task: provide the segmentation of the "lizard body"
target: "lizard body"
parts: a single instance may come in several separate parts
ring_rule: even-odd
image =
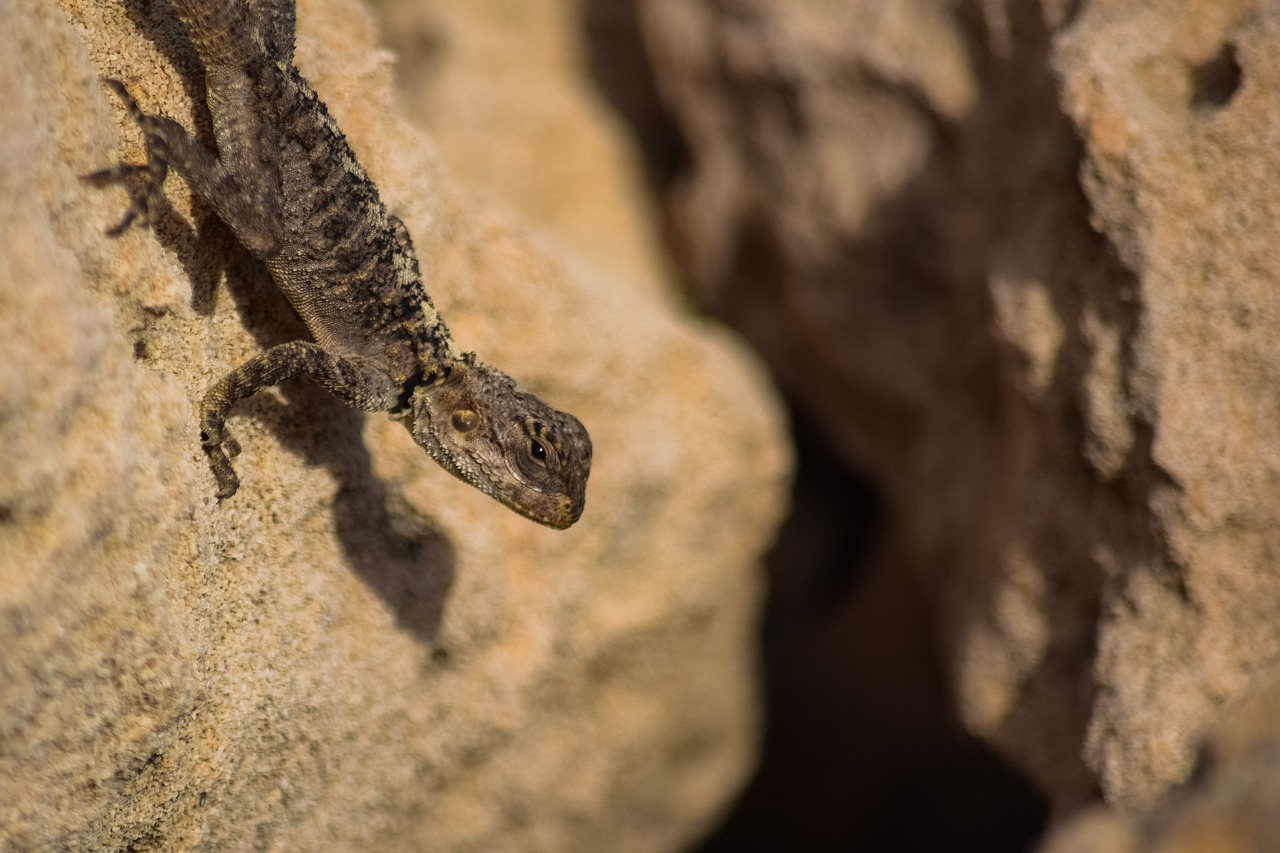
[[[149,219],[171,165],[216,212],[253,256],[265,264],[276,283],[302,317],[313,339],[280,344],[237,368],[209,389],[200,405],[201,440],[223,499],[235,494],[239,482],[229,459],[239,448],[226,432],[225,419],[236,401],[302,373],[359,410],[390,413],[406,425],[416,442],[447,470],[534,521],[559,529],[572,525],[582,512],[591,459],[591,440],[579,420],[518,389],[513,380],[458,347],[425,290],[413,246],[405,226],[389,212],[322,101],[293,64],[295,8],[290,0],[169,0],[205,65],[207,95],[218,151],[216,157],[171,119],[144,113],[122,83],[107,80],[144,133],[148,163],[106,169],[90,177],[103,182],[142,173],[146,184],[112,234]]]

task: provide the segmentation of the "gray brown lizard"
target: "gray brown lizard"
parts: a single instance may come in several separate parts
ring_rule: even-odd
[[[232,371],[208,391],[200,406],[200,435],[222,498],[232,497],[240,484],[228,457],[240,450],[224,429],[227,415],[237,401],[302,373],[359,410],[389,413],[404,423],[417,443],[445,469],[534,521],[562,530],[573,524],[582,512],[592,453],[590,437],[577,419],[520,390],[509,377],[459,349],[425,291],[412,243],[404,225],[388,211],[322,101],[293,64],[295,7],[292,0],[170,0],[205,66],[207,96],[218,150],[216,157],[171,119],[144,113],[121,82],[107,81],[143,131],[148,163],[109,168],[88,177],[102,183],[142,174],[146,184],[112,234],[149,219],[171,165],[215,211],[252,255],[264,263],[315,339],[279,344]]]

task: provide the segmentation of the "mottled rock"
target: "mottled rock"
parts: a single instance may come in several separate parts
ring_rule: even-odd
[[[1266,4],[1247,2],[994,3],[638,0],[641,21],[659,91],[689,149],[687,165],[666,190],[669,220],[684,269],[703,303],[736,325],[760,349],[789,395],[854,469],[866,471],[891,504],[886,552],[914,568],[935,602],[941,651],[963,722],[1029,773],[1064,812],[1099,793],[1124,810],[1144,810],[1191,772],[1196,736],[1280,654],[1280,578],[1271,565],[1280,544],[1280,408],[1275,404],[1280,312],[1280,112],[1280,21]]]
[[[1272,676],[1258,689],[1231,706],[1199,745],[1197,765],[1190,780],[1163,797],[1151,813],[1140,818],[1097,809],[1069,821],[1055,832],[1041,848],[1042,853],[1218,853],[1250,853],[1275,849],[1280,833],[1280,815],[1275,806],[1280,798],[1280,683]]]
[[[1207,3],[1119,9],[1091,8],[1061,37],[1054,62],[1063,80],[1063,102],[1086,142],[1082,172],[1094,222],[1133,273],[1136,322],[1116,385],[1093,408],[1134,413],[1139,426],[1128,446],[1141,449],[1161,480],[1144,504],[1153,548],[1144,561],[1114,566],[1104,598],[1095,677],[1101,686],[1085,753],[1109,796],[1122,805],[1144,805],[1170,783],[1185,778],[1193,757],[1189,740],[1215,717],[1223,702],[1243,694],[1258,671],[1280,656],[1280,578],[1272,568],[1280,537],[1280,413],[1272,399],[1280,357],[1280,292],[1277,287],[1280,192],[1280,126],[1271,94],[1280,90],[1280,19],[1246,3]]]
[[[219,505],[195,432],[193,404],[216,377],[262,348],[305,333],[264,272],[175,177],[157,227],[104,236],[125,208],[125,191],[84,186],[76,177],[123,158],[138,161],[140,140],[99,79],[122,78],[144,104],[210,136],[195,55],[161,4],[21,4],[0,0],[0,80],[7,116],[0,128],[0,704],[0,848],[28,850],[343,849],[398,850],[671,850],[705,829],[751,768],[756,728],[751,650],[758,598],[757,559],[779,517],[788,458],[776,408],[753,366],[722,334],[682,319],[650,291],[614,283],[507,218],[487,215],[434,170],[428,142],[401,119],[391,101],[389,55],[372,49],[371,19],[345,0],[313,0],[300,8],[299,59],[416,240],[432,294],[460,339],[587,423],[597,447],[585,518],[569,532],[542,530],[453,479],[423,455],[398,424],[357,414],[305,382],[291,383],[238,407],[231,423],[242,445],[240,494]]]

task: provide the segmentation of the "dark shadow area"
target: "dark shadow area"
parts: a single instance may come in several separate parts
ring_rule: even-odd
[[[248,418],[258,421],[309,465],[329,467],[339,485],[332,508],[335,535],[349,565],[385,600],[400,626],[429,646],[434,646],[455,575],[456,552],[450,539],[396,491],[374,475],[371,457],[362,440],[363,415],[305,379],[294,379],[279,386],[285,402],[264,393],[238,404],[228,425],[234,430],[236,420]],[[255,452],[250,443],[240,458]]]
[[[1048,806],[1029,784],[976,740],[964,734],[952,720],[942,676],[936,663],[927,603],[900,561],[884,549],[886,517],[864,479],[845,469],[812,427],[800,422],[795,429],[799,461],[792,513],[768,559],[770,592],[761,644],[766,693],[766,732],[759,770],[724,824],[698,849],[703,853],[746,851],[927,851],[963,849],[1012,852],[1026,850],[1043,828]]]
[[[1191,69],[1193,86],[1192,99],[1192,107],[1204,110],[1218,110],[1230,103],[1242,81],[1242,71],[1235,46],[1228,43],[1213,58]]]
[[[1053,187],[1057,167],[1075,168],[1078,147],[1066,122],[1056,115],[1045,146],[1020,152],[1024,139],[999,135],[1056,103],[1048,74],[1028,76],[1025,68],[1044,66],[1047,32],[1022,33],[1042,11],[1031,3],[1018,14],[1015,57],[975,56],[976,73],[1002,95],[977,104],[972,116],[955,125],[941,123],[913,93],[859,68],[856,83],[912,105],[933,128],[933,151],[921,173],[876,211],[860,241],[845,244],[809,275],[846,302],[826,303],[860,347],[831,340],[832,317],[796,311],[796,262],[770,224],[772,210],[746,211],[738,224],[737,262],[717,290],[696,294],[705,308],[741,332],[769,363],[791,406],[799,462],[792,511],[768,560],[770,589],[760,647],[764,675],[765,735],[759,769],[726,819],[697,849],[702,853],[763,850],[840,851],[1030,850],[1046,827],[1049,805],[1029,780],[960,728],[939,659],[937,599],[961,591],[966,578],[933,577],[918,564],[920,555],[895,552],[910,546],[871,475],[849,470],[850,448],[833,446],[832,410],[859,426],[844,437],[877,436],[866,447],[899,447],[905,461],[925,429],[946,429],[947,419],[925,410],[941,386],[993,421],[1004,416],[998,381],[1002,352],[997,341],[964,339],[951,325],[980,330],[991,326],[985,287],[991,246],[1026,213],[1011,202],[1027,198],[1026,174]],[[640,30],[636,0],[586,0],[582,21],[596,83],[634,135],[659,203],[685,176],[691,157],[673,116],[662,101]],[[974,459],[958,460],[952,476],[970,478],[975,506],[1003,487],[1004,448],[976,446]],[[793,98],[776,79],[715,81],[751,108],[763,100],[776,113]],[[988,606],[991,578],[980,577],[978,589],[963,594],[978,608]],[[977,4],[961,3],[954,13],[972,24],[982,19]],[[843,385],[822,385],[821,376],[857,377]],[[826,418],[810,405],[817,398],[826,402]],[[988,35],[974,32],[973,45],[988,44]],[[1070,749],[1072,730],[1054,747]],[[790,132],[806,132],[798,119]]]
[[[334,531],[349,563],[388,604],[400,625],[425,643],[434,644],[454,577],[456,557],[452,543],[433,523],[375,475],[362,433],[365,416],[305,378],[297,378],[278,386],[285,403],[264,392],[237,404],[227,425],[234,434],[237,419],[254,418],[275,435],[280,442],[311,465],[329,467],[340,486],[333,505]],[[227,248],[226,288],[244,324],[263,350],[293,340],[310,338],[304,323],[275,285],[264,267],[233,241]],[[255,452],[251,443],[244,447],[240,460]]]
[[[284,401],[262,392],[236,405],[227,424],[232,436],[245,417],[257,420],[309,465],[329,467],[340,485],[332,510],[335,534],[350,566],[387,602],[402,627],[430,646],[434,644],[454,577],[456,557],[452,543],[435,525],[374,475],[362,433],[364,416],[306,379],[295,379],[278,386]],[[207,205],[200,203],[194,228],[167,203],[153,214],[154,223],[134,225],[151,230],[164,248],[179,260],[192,282],[192,305],[197,314],[211,316],[218,300],[220,273],[225,273],[226,291],[244,325],[262,350],[293,340],[311,338],[304,324],[262,264],[255,260]],[[125,9],[137,26],[180,69],[195,69],[183,79],[185,91],[196,105],[196,126],[187,130],[210,151],[216,150],[200,65],[181,25],[167,6],[143,0],[128,0]],[[257,450],[250,441],[234,464],[243,465]],[[135,341],[135,355],[146,358],[146,335]],[[125,187],[136,193],[141,185],[130,177]],[[171,171],[168,180],[182,180]],[[243,493],[230,500],[245,500]]]
[[[353,445],[354,464],[340,466],[335,472],[342,486],[333,508],[336,531],[348,560],[370,586],[385,599],[395,614],[399,625],[428,645],[435,646],[447,601],[455,579],[456,551],[450,539],[427,517],[421,514],[399,492],[389,492],[384,483],[372,474],[368,453],[362,442]]]
[[[606,100],[624,119],[633,132],[632,139],[639,146],[648,183],[655,192],[663,192],[685,168],[690,153],[677,124],[659,97],[657,82],[648,61],[637,16],[636,4],[630,0],[587,0],[582,7],[582,18],[590,72]]]

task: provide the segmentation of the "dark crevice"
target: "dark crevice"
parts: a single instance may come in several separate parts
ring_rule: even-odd
[[[962,732],[951,716],[926,600],[902,562],[886,551],[892,518],[866,478],[845,468],[813,424],[801,417],[794,426],[799,459],[792,512],[767,560],[770,590],[759,650],[765,675],[766,731],[759,770],[726,821],[699,849],[700,853],[787,850],[817,851],[978,849],[1019,852],[1043,829],[1048,805],[1023,778],[978,741]]]
[[[1194,109],[1210,111],[1221,109],[1231,102],[1242,81],[1242,71],[1235,46],[1228,42],[1212,59],[1191,68],[1191,76],[1193,85],[1191,102]]]
[[[920,407],[942,387],[962,387],[974,410],[997,418],[1012,405],[995,377],[1008,355],[992,340],[970,340],[962,332],[992,325],[986,287],[992,250],[1033,226],[1049,229],[1078,220],[1089,234],[1086,202],[1027,190],[1028,177],[1045,188],[1074,183],[1080,149],[1061,111],[1046,59],[1051,39],[1039,4],[1012,8],[1011,56],[994,53],[980,2],[963,0],[954,9],[957,28],[966,34],[983,96],[971,114],[955,122],[934,115],[919,94],[851,63],[859,92],[876,82],[895,103],[911,105],[932,131],[932,153],[920,173],[878,209],[865,230],[808,268],[790,256],[769,209],[736,210],[736,257],[721,281],[698,281],[701,306],[739,330],[773,367],[777,383],[790,397],[799,464],[791,515],[769,557],[770,591],[760,645],[765,681],[766,734],[759,769],[726,821],[702,846],[703,853],[748,850],[1025,850],[1044,829],[1049,807],[1030,781],[961,729],[952,709],[939,652],[937,596],[969,595],[980,609],[993,592],[986,579],[966,593],[963,578],[931,577],[925,593],[907,542],[875,472],[852,472],[832,410],[856,419],[868,447],[897,447],[905,463],[925,429],[945,429],[950,421]],[[598,85],[635,135],[660,202],[694,163],[671,111],[663,105],[636,14],[637,0],[588,0],[586,29]],[[1097,572],[1073,575],[1064,556],[1044,555],[1051,585],[1082,605],[1050,626],[1056,641],[1051,660],[1030,676],[1041,694],[1025,710],[1042,713],[1067,689],[1080,699],[1055,719],[1061,729],[1047,749],[1070,759],[1084,709],[1095,622]],[[788,130],[800,144],[810,131],[789,81],[737,76],[720,66],[715,85],[743,129],[740,155],[750,163],[753,129],[762,121]],[[958,460],[950,476],[969,479],[975,502],[1017,499],[1003,493],[1011,461],[1000,447],[976,447],[991,458]],[[843,327],[795,308],[795,275],[806,275],[828,310],[841,311]],[[730,2],[713,6],[736,27],[751,7]],[[955,542],[941,563],[982,561]],[[1029,737],[1035,718],[1013,720],[1015,742]],[[1041,276],[1056,259],[1038,261],[1028,252],[1028,276]],[[836,389],[813,378],[832,374],[857,378]],[[1071,406],[1070,394],[1055,388],[1055,413]],[[859,347],[843,346],[836,332],[856,335]],[[1071,257],[1047,281],[1078,268]]]

